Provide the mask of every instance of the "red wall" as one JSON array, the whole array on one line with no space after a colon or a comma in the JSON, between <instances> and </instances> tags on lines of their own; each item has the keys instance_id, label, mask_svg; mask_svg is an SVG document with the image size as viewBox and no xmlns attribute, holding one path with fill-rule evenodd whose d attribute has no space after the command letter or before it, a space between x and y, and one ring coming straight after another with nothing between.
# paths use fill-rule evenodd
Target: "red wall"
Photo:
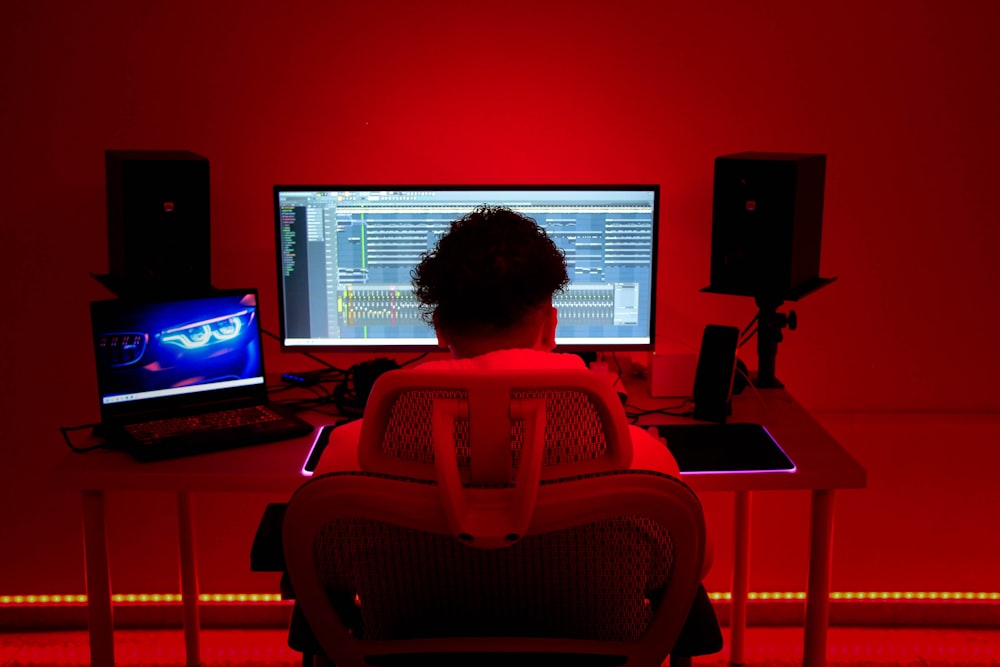
<instances>
[{"instance_id":1,"label":"red wall","mask_svg":"<svg viewBox=\"0 0 1000 667\"><path fill-rule=\"evenodd\" d=\"M708 321L743 326L756 310L750 299L699 294L708 281L713 158L746 149L828 154L822 274L840 276L835 284L796 304L801 327L787 334L778 356L778 375L806 406L815 409L870 471L871 489L841 494L834 588L1000 590L991 560L997 537L971 539L960 555L910 549L914 526L899 530L900 539L879 539L882 512L905 513L917 479L952 480L964 493L968 479L936 466L924 419L961 445L970 470L997 469L998 359L993 312L1000 272L992 254L1000 244L996 192L1000 105L995 79L1000 6L990 2L937 3L932 1L707 3L506 0L484 2L131 3L117 0L90 5L6 2L0 12L0 154L0 224L9 276L0 288L5 309L0 335L3 416L9 423L1 440L0 594L84 592L78 499L46 488L46 470L67 452L56 428L97 419L86 303L107 295L89 275L107 270L103 151L109 148L188 149L211 159L213 274L217 286L259 286L268 328L276 328L271 186L276 183L653 182L662 184L659 344L695 344ZM159 494L111 494L108 499L115 592L176 591L173 504ZM263 496L248 502L207 495L197 498L203 591L214 592L273 591L277 582L242 570ZM806 496L765 497L756 504L755 590L803 590ZM964 510L969 527L998 524L995 494ZM712 522L728 531L728 499L708 498ZM268 351L270 369L302 368L305 360L280 355L276 347ZM900 473L899 459L929 462L916 472ZM712 589L727 589L723 556ZM923 446L896 452L900 438L922 440ZM917 553L912 567L885 567ZM979 412L971 428L960 414ZM992 474L972 477L984 489Z\"/></svg>"}]
</instances>

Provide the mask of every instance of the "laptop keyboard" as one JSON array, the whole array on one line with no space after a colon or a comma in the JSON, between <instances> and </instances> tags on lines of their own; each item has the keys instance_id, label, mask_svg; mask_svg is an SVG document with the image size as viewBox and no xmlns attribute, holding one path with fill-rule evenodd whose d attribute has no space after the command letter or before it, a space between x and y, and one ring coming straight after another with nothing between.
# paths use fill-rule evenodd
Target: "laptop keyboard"
<instances>
[{"instance_id":1,"label":"laptop keyboard","mask_svg":"<svg viewBox=\"0 0 1000 667\"><path fill-rule=\"evenodd\" d=\"M265 406L252 406L243 408L203 414L171 418L127 425L124 428L136 439L143 442L149 442L194 433L248 426L283 420L283 416Z\"/></svg>"}]
</instances>

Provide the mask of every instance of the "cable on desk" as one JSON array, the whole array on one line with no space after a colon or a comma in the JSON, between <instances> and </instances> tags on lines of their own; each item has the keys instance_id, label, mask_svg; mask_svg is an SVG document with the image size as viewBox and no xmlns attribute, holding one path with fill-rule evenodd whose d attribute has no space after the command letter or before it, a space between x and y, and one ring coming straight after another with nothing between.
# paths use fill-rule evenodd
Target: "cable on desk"
<instances>
[{"instance_id":1,"label":"cable on desk","mask_svg":"<svg viewBox=\"0 0 1000 667\"><path fill-rule=\"evenodd\" d=\"M636 424L641 417L658 414L668 416L689 417L693 415L693 410L688 410L680 412L676 411L691 403L692 398L686 398L680 403L673 406L665 406L661 408L647 409L641 409L637 407L626 404L626 414L631 424Z\"/></svg>"},{"instance_id":2,"label":"cable on desk","mask_svg":"<svg viewBox=\"0 0 1000 667\"><path fill-rule=\"evenodd\" d=\"M319 405L333 404L334 400L332 396L328 393L317 393L312 396L300 397L272 398L271 402L277 405L296 411L310 409L314 406Z\"/></svg>"},{"instance_id":3,"label":"cable on desk","mask_svg":"<svg viewBox=\"0 0 1000 667\"><path fill-rule=\"evenodd\" d=\"M297 413L307 411L316 412L334 417L346 417L336 406L332 399L299 399L288 401L275 401L276 404L290 409Z\"/></svg>"},{"instance_id":4,"label":"cable on desk","mask_svg":"<svg viewBox=\"0 0 1000 667\"><path fill-rule=\"evenodd\" d=\"M616 384L622 382L623 370L620 362L618 358L617 352L612 351L612 358L615 363L617 370L617 374L615 382Z\"/></svg>"},{"instance_id":5,"label":"cable on desk","mask_svg":"<svg viewBox=\"0 0 1000 667\"><path fill-rule=\"evenodd\" d=\"M271 401L275 404L295 412L312 411L333 416L345 416L336 406L336 393L321 384L305 385L285 384L275 389L271 394ZM274 396L293 390L305 390L311 392L313 396L301 397L290 397L278 398Z\"/></svg>"},{"instance_id":6,"label":"cable on desk","mask_svg":"<svg viewBox=\"0 0 1000 667\"><path fill-rule=\"evenodd\" d=\"M757 333L758 327L754 325L758 322L759 316L759 311L758 311L740 333L738 338L739 342L737 348L741 347L751 340Z\"/></svg>"},{"instance_id":7,"label":"cable on desk","mask_svg":"<svg viewBox=\"0 0 1000 667\"><path fill-rule=\"evenodd\" d=\"M399 364L400 369L401 368L421 360L428 356L430 353L430 351L421 354L413 358Z\"/></svg>"},{"instance_id":8,"label":"cable on desk","mask_svg":"<svg viewBox=\"0 0 1000 667\"><path fill-rule=\"evenodd\" d=\"M752 381L748 372L744 371L744 369L737 365L736 371L746 380L746 385L753 391L765 413L767 412L767 405L757 388Z\"/></svg>"},{"instance_id":9,"label":"cable on desk","mask_svg":"<svg viewBox=\"0 0 1000 667\"><path fill-rule=\"evenodd\" d=\"M333 393L323 385L324 381L319 381L312 383L303 383L291 382L285 377L283 384L273 385L268 387L268 393L272 398L276 395L286 393L291 391L304 390L312 393L315 397L323 399L331 399ZM287 402L292 402L296 399L291 399ZM311 397L304 400L313 400Z\"/></svg>"},{"instance_id":10,"label":"cable on desk","mask_svg":"<svg viewBox=\"0 0 1000 667\"><path fill-rule=\"evenodd\" d=\"M84 453L106 447L108 443L104 442L88 447L79 447L73 443L69 435L70 431L76 431L86 429L92 429L99 428L99 424L94 423L81 425L65 427L60 427L63 438L69 448L76 453Z\"/></svg>"}]
</instances>

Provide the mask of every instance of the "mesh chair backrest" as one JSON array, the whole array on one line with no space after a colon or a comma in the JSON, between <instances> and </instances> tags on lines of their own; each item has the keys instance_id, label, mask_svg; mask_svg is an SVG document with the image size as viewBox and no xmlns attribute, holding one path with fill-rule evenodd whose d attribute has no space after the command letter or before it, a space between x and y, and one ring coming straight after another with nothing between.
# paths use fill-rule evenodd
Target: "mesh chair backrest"
<instances>
[{"instance_id":1,"label":"mesh chair backrest","mask_svg":"<svg viewBox=\"0 0 1000 667\"><path fill-rule=\"evenodd\" d=\"M341 519L328 523L318 534L314 544L317 567L327 592L354 637L367 640L393 640L436 637L548 637L612 641L639 641L653 616L657 593L668 583L674 554L670 536L661 526L639 516L624 516L539 535L529 536L512 547L495 550L471 548L446 535L433 534L368 519Z\"/></svg>"},{"instance_id":2,"label":"mesh chair backrest","mask_svg":"<svg viewBox=\"0 0 1000 667\"><path fill-rule=\"evenodd\" d=\"M520 464L525 451L538 449L542 479L627 468L633 456L625 409L605 378L585 369L470 371L422 371L417 369L392 371L382 374L372 387L362 424L358 454L362 470L426 479L436 479L433 434L435 427L443 441L436 445L454 447L455 463L466 483L496 484L526 467ZM545 424L530 448L524 440L531 424ZM498 447L509 454L503 463L498 457ZM470 464L470 458L477 447L480 452ZM453 426L445 425L441 418L451 419Z\"/></svg>"},{"instance_id":3,"label":"mesh chair backrest","mask_svg":"<svg viewBox=\"0 0 1000 667\"><path fill-rule=\"evenodd\" d=\"M605 456L607 446L601 421L589 397L584 392L569 390L515 390L510 393L513 399L544 398L546 406L546 427L542 466L549 466L595 459ZM466 392L458 390L436 389L416 389L401 393L392 405L390 418L384 435L383 450L386 454L415 463L433 464L433 449L431 429L431 414L434 400L451 398L466 399ZM455 421L454 439L459 468L469 467L469 420L460 419ZM518 468L523 434L523 421L514 419L511 423L511 439L513 467Z\"/></svg>"}]
</instances>

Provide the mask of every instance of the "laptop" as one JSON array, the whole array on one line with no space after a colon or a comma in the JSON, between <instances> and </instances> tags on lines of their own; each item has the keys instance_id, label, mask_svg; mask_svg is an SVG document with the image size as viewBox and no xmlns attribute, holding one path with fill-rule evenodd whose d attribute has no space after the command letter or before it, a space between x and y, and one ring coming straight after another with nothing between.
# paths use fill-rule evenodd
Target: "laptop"
<instances>
[{"instance_id":1,"label":"laptop","mask_svg":"<svg viewBox=\"0 0 1000 667\"><path fill-rule=\"evenodd\" d=\"M254 289L216 291L201 297L147 300L123 299L92 302L91 317L101 415L101 430L112 446L122 448L141 461L159 460L286 439L308 434L313 426L269 401L265 378L257 293Z\"/></svg>"}]
</instances>

